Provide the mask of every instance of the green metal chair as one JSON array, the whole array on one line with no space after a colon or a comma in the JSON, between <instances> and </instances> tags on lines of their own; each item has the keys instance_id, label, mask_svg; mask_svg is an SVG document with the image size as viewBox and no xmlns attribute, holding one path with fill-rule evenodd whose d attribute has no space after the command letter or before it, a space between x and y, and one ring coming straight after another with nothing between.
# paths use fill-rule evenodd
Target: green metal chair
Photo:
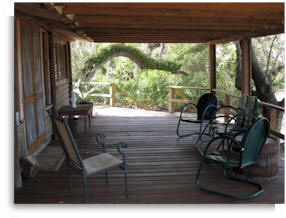
<instances>
[{"instance_id":1,"label":"green metal chair","mask_svg":"<svg viewBox=\"0 0 286 218\"><path fill-rule=\"evenodd\" d=\"M219 104L219 101L215 94L211 93L207 93L207 94L202 95L199 99L197 104L192 103L188 103L184 105L182 107L178 123L176 132L179 137L184 137L194 135L198 135L200 136L197 141L201 139L201 134L203 123L207 123L212 118L216 111ZM195 132L187 134L181 134L180 132L180 128L181 122L193 123L200 124L200 128L198 132ZM197 111L197 116L195 117L190 117L191 111L191 107L195 107ZM203 135L209 135L207 134L203 133L205 134Z\"/></svg>"},{"instance_id":2,"label":"green metal chair","mask_svg":"<svg viewBox=\"0 0 286 218\"><path fill-rule=\"evenodd\" d=\"M121 149L121 147L127 147L126 143L121 143L105 145L103 141L105 136L102 134L93 134L93 135L77 139L74 138L67 122L66 118L59 117L57 116L53 116L53 119L58 131L66 157L66 166L68 177L68 183L70 188L72 188L71 174L71 170L73 170L82 176L83 183L84 201L86 203L88 203L88 198L87 194L86 181L87 178L95 175L104 172L106 177L106 182L108 185L108 171L114 168L120 168L124 170L125 182L125 195L128 196L127 169L127 164L125 154ZM78 147L77 142L89 139L90 137L94 137L99 145L103 147L93 149L85 150L79 150ZM115 156L105 151L112 148L116 148L121 157ZM82 158L82 154L95 154L93 153L97 153L97 154L84 159Z\"/></svg>"},{"instance_id":3,"label":"green metal chair","mask_svg":"<svg viewBox=\"0 0 286 218\"><path fill-rule=\"evenodd\" d=\"M258 116L258 111L259 109L258 104L258 100L256 96L252 96L250 97L246 95L243 95L240 100L239 107L236 108L231 106L223 106L218 108L216 112L216 114L209 122L206 126L202 133L204 133L206 128L209 127L212 137L215 137L215 135L220 135L228 133L234 133L238 130L248 129L248 128ZM224 119L222 118L227 118L233 121L234 122L223 122L219 121L219 119ZM233 112L230 114L222 114L220 113L224 110L230 110ZM227 129L226 126L227 123L228 123Z\"/></svg>"},{"instance_id":4,"label":"green metal chair","mask_svg":"<svg viewBox=\"0 0 286 218\"><path fill-rule=\"evenodd\" d=\"M225 118L231 119L235 117L233 116L236 116L235 123L229 124L228 128L231 129L234 127L241 126L243 122L243 115L246 111L246 108L249 100L249 96L247 95L243 95L240 99L238 107L234 107L229 105L224 105L220 107L217 109L216 114L210 122L210 129L212 130L213 134L213 135L218 134L224 133L227 122L217 122L218 118L222 119ZM225 114L226 109L229 113ZM223 115L221 114L222 112L223 114Z\"/></svg>"},{"instance_id":5,"label":"green metal chair","mask_svg":"<svg viewBox=\"0 0 286 218\"><path fill-rule=\"evenodd\" d=\"M230 135L222 135L215 138L210 141L206 147L199 167L197 172L196 179L196 185L202 190L210 193L233 198L238 199L248 199L253 198L259 195L264 191L263 187L259 184L248 180L243 178L236 178L227 174L226 169L240 168L241 169L254 164L267 138L269 129L269 121L265 118L258 118L244 134L241 142L235 139ZM246 182L257 187L258 191L250 195L238 196L209 189L200 185L200 180L199 180L203 166L206 162L210 164L216 164L222 166L224 170L224 176L229 179ZM210 146L216 145L216 141L222 141L226 142L227 147L221 146L219 150L209 151ZM238 151L232 147L240 147L239 151Z\"/></svg>"}]
</instances>

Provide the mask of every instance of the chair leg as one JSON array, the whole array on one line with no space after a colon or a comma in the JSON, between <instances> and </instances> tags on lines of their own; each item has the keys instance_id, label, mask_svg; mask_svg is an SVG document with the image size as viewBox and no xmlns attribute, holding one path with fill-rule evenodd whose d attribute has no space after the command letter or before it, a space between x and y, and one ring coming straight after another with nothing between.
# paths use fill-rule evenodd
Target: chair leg
<instances>
[{"instance_id":1,"label":"chair leg","mask_svg":"<svg viewBox=\"0 0 286 218\"><path fill-rule=\"evenodd\" d=\"M194 135L199 135L200 133L201 132L197 132L188 134L181 135L179 132L181 120L180 118L177 125L177 128L176 133L179 138L181 138Z\"/></svg>"},{"instance_id":2,"label":"chair leg","mask_svg":"<svg viewBox=\"0 0 286 218\"><path fill-rule=\"evenodd\" d=\"M240 181L246 182L250 184L254 185L258 187L258 191L255 193L250 195L238 196L228 194L219 192L212 190L206 188L201 186L199 180L199 179L203 165L205 161L205 158L203 158L200 164L199 168L197 172L196 179L196 184L198 187L199 188L204 191L221 196L228 197L240 200L244 199L248 199L253 198L259 195L264 192L264 190L260 184L248 181L245 180L232 177L226 175L224 171L224 175L226 176L226 178L235 180Z\"/></svg>"},{"instance_id":3,"label":"chair leg","mask_svg":"<svg viewBox=\"0 0 286 218\"><path fill-rule=\"evenodd\" d=\"M84 203L88 203L87 189L86 186L86 177L84 173L83 173L82 177L83 181L83 185L84 199Z\"/></svg>"},{"instance_id":4,"label":"chair leg","mask_svg":"<svg viewBox=\"0 0 286 218\"><path fill-rule=\"evenodd\" d=\"M181 137L179 133L179 129L181 120L180 118L177 125L177 131L176 129L177 136Z\"/></svg>"},{"instance_id":5,"label":"chair leg","mask_svg":"<svg viewBox=\"0 0 286 218\"><path fill-rule=\"evenodd\" d=\"M224 170L224 176L228 179L238 181L245 182L257 187L258 191L257 192L250 195L238 196L233 196L233 198L240 199L250 199L256 197L264 192L264 190L262 186L258 183L256 183L252 181L250 181L246 179L237 178L229 175L226 172L226 170Z\"/></svg>"},{"instance_id":6,"label":"chair leg","mask_svg":"<svg viewBox=\"0 0 286 218\"><path fill-rule=\"evenodd\" d=\"M128 164L124 163L124 172L125 186L125 195L128 196L128 190L129 192L128 187L128 183L127 178L128 174L127 169L127 165Z\"/></svg>"},{"instance_id":7,"label":"chair leg","mask_svg":"<svg viewBox=\"0 0 286 218\"><path fill-rule=\"evenodd\" d=\"M71 170L69 166L69 164L66 160L66 168L68 179L69 190L70 189L72 189L72 181L71 174Z\"/></svg>"},{"instance_id":8,"label":"chair leg","mask_svg":"<svg viewBox=\"0 0 286 218\"><path fill-rule=\"evenodd\" d=\"M210 130L209 129L209 133L205 133L205 132L207 129L208 125L205 125L204 129L203 127L202 129L203 123L200 124L200 129L198 135L199 133L199 135L195 143L196 146L199 142L209 142L213 137L214 139L213 135L210 134ZM209 138L211 139L205 140L203 140L202 137L203 135L211 137Z\"/></svg>"},{"instance_id":9,"label":"chair leg","mask_svg":"<svg viewBox=\"0 0 286 218\"><path fill-rule=\"evenodd\" d=\"M106 184L109 184L109 175L108 171L105 172Z\"/></svg>"}]
</instances>

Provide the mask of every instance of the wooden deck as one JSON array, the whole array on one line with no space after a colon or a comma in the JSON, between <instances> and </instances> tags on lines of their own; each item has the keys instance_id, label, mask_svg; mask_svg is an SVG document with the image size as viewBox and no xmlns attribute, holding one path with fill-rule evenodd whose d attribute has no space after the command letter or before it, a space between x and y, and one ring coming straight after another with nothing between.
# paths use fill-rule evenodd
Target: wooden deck
<instances>
[{"instance_id":1,"label":"wooden deck","mask_svg":"<svg viewBox=\"0 0 286 218\"><path fill-rule=\"evenodd\" d=\"M87 184L89 203L188 203L216 203L230 203L234 204L245 203L284 203L284 154L280 154L279 173L275 179L261 182L265 190L263 194L255 199L245 200L235 200L206 193L198 189L195 183L195 177L201 158L199 153L193 145L195 137L187 137L178 141L175 132L178 118L178 114L170 114L166 112L154 112L142 110L102 107L95 107L94 110L99 116L92 119L92 127L88 129L89 133L96 133L100 132L106 134L106 141L112 143L122 141L128 144L126 151L129 167L128 171L129 191L128 199L124 194L124 179L122 170L116 169L110 171L110 185L105 184L104 174L87 179ZM73 174L73 190L68 189L64 163L58 172L40 172L35 178L24 181L23 188L15 190L15 203L83 203L82 183L79 175ZM216 189L239 194L252 192L254 188L247 185L227 180L223 178L221 169L208 164L204 169L201 182ZM76 136L83 134L83 122L80 118L71 125ZM95 142L91 140L81 146L91 145ZM196 126L188 126L189 129L196 129Z\"/></svg>"}]
</instances>

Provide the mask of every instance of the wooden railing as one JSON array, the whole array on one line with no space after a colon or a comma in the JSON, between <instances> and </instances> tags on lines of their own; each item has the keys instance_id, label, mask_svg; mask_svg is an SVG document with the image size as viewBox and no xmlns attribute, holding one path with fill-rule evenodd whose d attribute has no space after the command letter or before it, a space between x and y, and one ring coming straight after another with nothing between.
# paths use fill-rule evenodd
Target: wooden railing
<instances>
[{"instance_id":1,"label":"wooden railing","mask_svg":"<svg viewBox=\"0 0 286 218\"><path fill-rule=\"evenodd\" d=\"M191 102L195 103L186 96L181 92L181 89L187 89L198 90L209 91L209 88L199 87L178 86L169 86L169 112L173 113L175 110L175 103L186 103ZM278 113L283 112L284 114L284 109L283 107L272 104L265 102L259 101L259 106L261 107L265 107L269 108L270 112L270 131L271 135L280 138L284 139L284 134L277 130L277 117ZM224 105L231 105L231 98L235 98L239 100L240 96L235 95L222 90L216 89L211 90L216 93L219 93L224 95ZM176 99L175 97L175 93L182 98L183 99ZM282 120L282 115L281 118Z\"/></svg>"},{"instance_id":2,"label":"wooden railing","mask_svg":"<svg viewBox=\"0 0 286 218\"><path fill-rule=\"evenodd\" d=\"M268 103L267 102L259 101L259 104L260 108L266 107L267 108L270 110L270 134L273 136L278 137L284 139L284 134L277 130L277 125L278 121L277 118L278 113L283 112L284 114L284 109L283 107ZM216 93L220 93L225 95L224 102L225 105L230 105L230 97L239 98L241 98L240 97L226 92L221 90L213 89ZM281 118L282 120L282 115Z\"/></svg>"},{"instance_id":3,"label":"wooden railing","mask_svg":"<svg viewBox=\"0 0 286 218\"><path fill-rule=\"evenodd\" d=\"M174 113L175 109L175 103L186 103L193 102L181 92L181 89L185 89L200 90L209 90L209 88L198 87L180 86L169 86L169 106L168 108L169 112ZM175 93L177 93L182 99L176 99L175 97ZM194 101L193 103L195 103Z\"/></svg>"},{"instance_id":4,"label":"wooden railing","mask_svg":"<svg viewBox=\"0 0 286 218\"><path fill-rule=\"evenodd\" d=\"M144 109L150 109L149 107L144 105L139 102L133 97L131 96L125 91L115 84L113 83L94 82L93 82L88 82L84 84L98 85L109 86L109 93L103 93L105 94L97 93L91 95L93 96L107 98L111 99L110 100L110 106L113 107L115 106L116 102L116 91L121 93L127 97L128 98L132 100L137 106L138 107Z\"/></svg>"}]
</instances>

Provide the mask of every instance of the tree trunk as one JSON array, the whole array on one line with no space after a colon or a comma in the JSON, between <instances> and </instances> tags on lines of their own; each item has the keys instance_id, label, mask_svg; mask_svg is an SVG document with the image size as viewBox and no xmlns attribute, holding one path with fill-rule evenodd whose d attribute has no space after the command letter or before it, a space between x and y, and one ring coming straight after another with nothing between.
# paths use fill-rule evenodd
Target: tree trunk
<instances>
[{"instance_id":1,"label":"tree trunk","mask_svg":"<svg viewBox=\"0 0 286 218\"><path fill-rule=\"evenodd\" d=\"M253 95L257 96L259 100L280 106L284 107L284 98L283 100L279 102L276 98L274 90L271 84L271 83L270 79L262 69L254 50L252 46L251 48L252 56L252 78L254 82L255 88L256 89L252 91ZM236 45L237 61L236 83L235 83L237 90L241 90L242 65L242 53L239 41L234 44ZM283 112L281 111L277 111L276 118L277 122L276 125L278 131L279 129L280 131L281 127ZM270 109L268 108L264 108L262 112L264 117L270 118ZM271 71L278 70L282 67L278 67L278 68L270 70Z\"/></svg>"},{"instance_id":2,"label":"tree trunk","mask_svg":"<svg viewBox=\"0 0 286 218\"><path fill-rule=\"evenodd\" d=\"M265 72L262 70L257 57L255 53L253 48L251 46L252 58L252 78L254 82L255 88L255 90L253 90L253 94L257 96L261 101L268 102L280 106L284 104L285 103L279 102L277 101L271 82L268 76L266 76ZM242 53L241 48L239 42L235 43L237 50L236 48L237 56L237 64L236 83L236 89L241 90L242 65Z\"/></svg>"}]
</instances>

